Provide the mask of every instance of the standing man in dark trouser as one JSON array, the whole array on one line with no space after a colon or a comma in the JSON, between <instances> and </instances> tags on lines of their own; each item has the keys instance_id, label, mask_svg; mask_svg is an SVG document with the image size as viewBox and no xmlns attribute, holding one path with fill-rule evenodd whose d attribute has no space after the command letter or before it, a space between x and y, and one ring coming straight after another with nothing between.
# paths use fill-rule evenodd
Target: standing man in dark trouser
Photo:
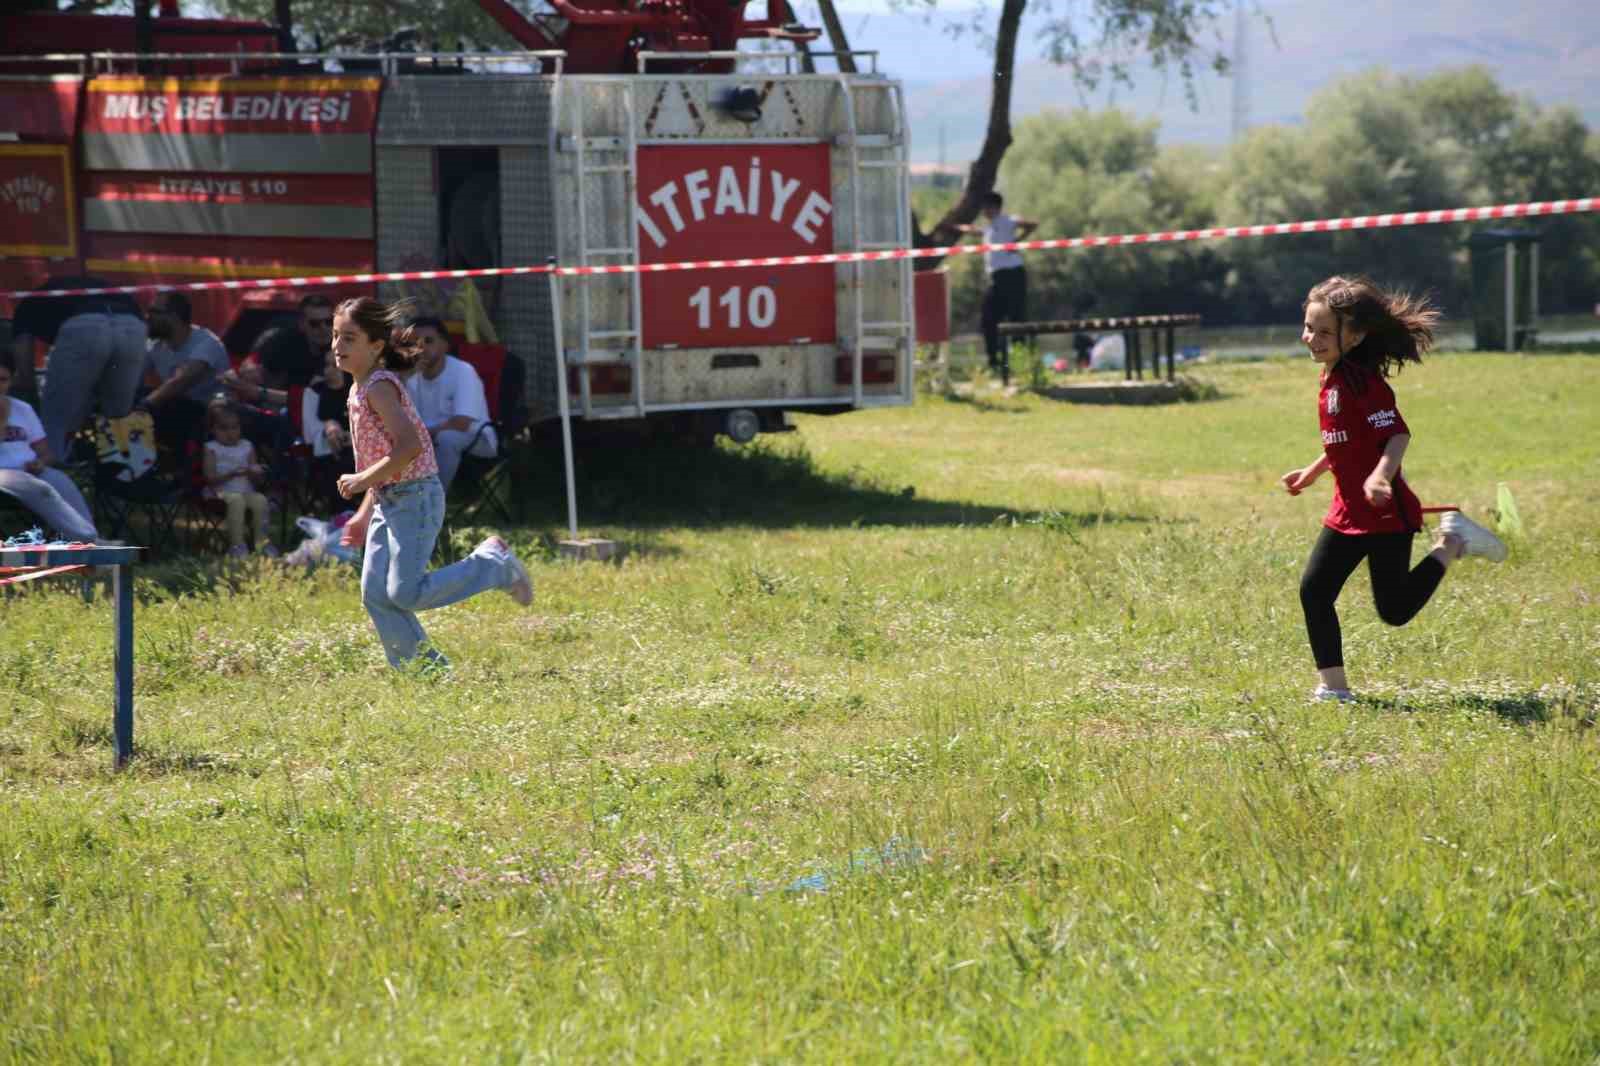
<instances>
[{"instance_id":1,"label":"standing man in dark trouser","mask_svg":"<svg viewBox=\"0 0 1600 1066\"><path fill-rule=\"evenodd\" d=\"M998 331L1002 322L1026 321L1027 281L1022 254L1016 251L990 251L985 253L985 266L990 281L982 307L982 326L989 369L1001 371L1003 381L1009 382L1009 359L1008 342ZM1023 240L1038 227L1035 221L1014 217L1003 211L1003 198L999 193L991 192L985 196L982 212L986 222L984 226L968 225L960 227L965 233L981 233L985 244L1007 243Z\"/></svg>"},{"instance_id":2,"label":"standing man in dark trouser","mask_svg":"<svg viewBox=\"0 0 1600 1066\"><path fill-rule=\"evenodd\" d=\"M39 413L45 432L49 453L58 464L69 455L68 439L85 423L97 399L103 416L120 419L131 411L145 363L146 329L138 303L127 294L58 297L30 296L17 303L13 320L14 350L31 372L34 339L51 344ZM40 290L110 287L108 282L95 277L53 277L46 280Z\"/></svg>"}]
</instances>

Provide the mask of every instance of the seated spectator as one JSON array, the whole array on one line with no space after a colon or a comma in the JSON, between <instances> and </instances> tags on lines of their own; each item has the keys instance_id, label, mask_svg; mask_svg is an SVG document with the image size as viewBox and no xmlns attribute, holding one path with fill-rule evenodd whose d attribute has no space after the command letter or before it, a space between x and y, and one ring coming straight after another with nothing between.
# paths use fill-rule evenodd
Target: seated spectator
<instances>
[{"instance_id":1,"label":"seated spectator","mask_svg":"<svg viewBox=\"0 0 1600 1066\"><path fill-rule=\"evenodd\" d=\"M221 341L209 328L193 325L191 303L182 292L161 292L156 295L147 314L149 335L155 342L148 351L148 365L159 383L137 405L151 413L161 443L180 452L185 442L199 439L204 430L207 408L221 386L221 376L231 370L231 362Z\"/></svg>"},{"instance_id":2,"label":"seated spectator","mask_svg":"<svg viewBox=\"0 0 1600 1066\"><path fill-rule=\"evenodd\" d=\"M277 372L286 366L293 367L303 360L309 348L300 332L287 326L267 329L257 340L252 355L237 371L231 370L221 375L220 382L228 391L240 416L244 437L269 450L274 458L282 458L300 436L292 409L305 383L292 384ZM269 384L268 379L275 379L277 384Z\"/></svg>"},{"instance_id":3,"label":"seated spectator","mask_svg":"<svg viewBox=\"0 0 1600 1066\"><path fill-rule=\"evenodd\" d=\"M299 319L295 329L274 328L266 331L256 342L253 353L240 367L237 375L238 387L234 398L247 402L256 402L249 393L249 386L262 386L274 390L287 390L294 387L306 387L323 372L325 354L330 350L332 337L333 303L325 294L313 293L304 297L299 303Z\"/></svg>"},{"instance_id":4,"label":"seated spectator","mask_svg":"<svg viewBox=\"0 0 1600 1066\"><path fill-rule=\"evenodd\" d=\"M300 302L298 328L293 332L298 336L299 344L280 342L269 351L258 348L265 383L276 388L305 387L323 373L325 356L331 350L334 309L332 300L323 293L307 294Z\"/></svg>"},{"instance_id":5,"label":"seated spectator","mask_svg":"<svg viewBox=\"0 0 1600 1066\"><path fill-rule=\"evenodd\" d=\"M137 302L129 295L105 294L96 296L55 297L29 296L17 303L12 320L14 371L23 392L32 392L34 340L40 340L52 346L48 360L46 383L39 400L51 462L67 458L67 441L84 425L98 400L101 413L110 419L124 417L132 407L145 366L144 340L146 328ZM100 278L59 276L45 280L42 290L110 287Z\"/></svg>"},{"instance_id":6,"label":"seated spectator","mask_svg":"<svg viewBox=\"0 0 1600 1066\"><path fill-rule=\"evenodd\" d=\"M324 372L312 381L301 400L301 435L312 448L312 485L317 497L335 511L344 505L336 489L340 475L354 473L354 458L348 418L347 399L352 380L338 368L332 349L326 353Z\"/></svg>"},{"instance_id":7,"label":"seated spectator","mask_svg":"<svg viewBox=\"0 0 1600 1066\"><path fill-rule=\"evenodd\" d=\"M483 383L471 365L449 354L449 340L441 320L431 317L419 317L411 323L422 348L416 368L406 382L419 416L432 438L441 482L447 491L458 470L462 455L467 452L485 458L495 457L498 446L494 428L489 424L489 414Z\"/></svg>"},{"instance_id":8,"label":"seated spectator","mask_svg":"<svg viewBox=\"0 0 1600 1066\"><path fill-rule=\"evenodd\" d=\"M274 558L278 553L268 533L269 508L267 498L258 490L268 471L258 461L253 445L243 438L239 415L224 402L211 404L208 412L209 438L204 446L203 473L206 496L222 500L226 508L226 529L230 541L229 556L238 557L248 554L245 521L248 514L259 553Z\"/></svg>"},{"instance_id":9,"label":"seated spectator","mask_svg":"<svg viewBox=\"0 0 1600 1066\"><path fill-rule=\"evenodd\" d=\"M35 514L45 526L75 541L97 542L99 538L87 503L74 482L62 471L51 466L52 456L43 426L32 406L9 394L13 378L11 353L2 353L0 357L0 491L12 496L24 507Z\"/></svg>"}]
</instances>

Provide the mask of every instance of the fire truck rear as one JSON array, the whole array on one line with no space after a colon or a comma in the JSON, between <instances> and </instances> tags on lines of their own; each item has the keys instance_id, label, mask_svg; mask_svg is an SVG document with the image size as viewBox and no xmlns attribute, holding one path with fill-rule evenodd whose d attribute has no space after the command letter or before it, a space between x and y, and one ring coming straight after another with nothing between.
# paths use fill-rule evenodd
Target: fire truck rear
<instances>
[{"instance_id":1,"label":"fire truck rear","mask_svg":"<svg viewBox=\"0 0 1600 1066\"><path fill-rule=\"evenodd\" d=\"M905 108L899 84L878 74L792 72L797 54L734 57L739 38L806 35L787 21L684 22L694 6L643 3L626 14L559 4L552 19L528 21L495 0L479 1L526 43L562 46L494 56L380 55L334 57L197 50L230 31L185 36L196 20L155 20L185 49L154 55L0 57L0 212L0 289L30 287L52 274L88 272L122 284L546 264L581 267L900 249L910 244ZM527 362L530 405L536 419L555 416L558 374L566 372L574 415L589 420L669 421L744 439L783 426L786 410L831 412L911 402L914 313L910 259L562 277L558 301L544 275L476 279L474 300L450 299L450 287L385 283L379 294L481 305L498 339ZM303 289L267 293L195 292L196 320L230 325L229 345L243 351L271 316L295 305ZM0 16L5 39L49 42L49 34L8 32L7 21L77 18L84 33L112 16ZM263 47L271 28L230 22L240 47ZM708 0L703 15L722 18L729 5Z\"/></svg>"}]
</instances>

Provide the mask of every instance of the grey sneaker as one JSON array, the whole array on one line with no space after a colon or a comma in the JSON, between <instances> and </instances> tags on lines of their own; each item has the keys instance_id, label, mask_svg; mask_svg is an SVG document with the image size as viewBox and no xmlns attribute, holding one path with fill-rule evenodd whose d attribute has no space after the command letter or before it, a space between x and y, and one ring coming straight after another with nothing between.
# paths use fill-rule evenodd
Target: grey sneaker
<instances>
[{"instance_id":1,"label":"grey sneaker","mask_svg":"<svg viewBox=\"0 0 1600 1066\"><path fill-rule=\"evenodd\" d=\"M1320 683L1313 692L1311 698L1313 702L1327 702L1350 703L1356 702L1356 697L1352 691L1348 689L1331 688Z\"/></svg>"},{"instance_id":2,"label":"grey sneaker","mask_svg":"<svg viewBox=\"0 0 1600 1066\"><path fill-rule=\"evenodd\" d=\"M1448 511L1441 516L1440 529L1443 534L1459 538L1464 544L1463 555L1475 555L1493 562L1502 562L1507 558L1508 550L1504 542L1492 532L1467 517L1459 511Z\"/></svg>"}]
</instances>

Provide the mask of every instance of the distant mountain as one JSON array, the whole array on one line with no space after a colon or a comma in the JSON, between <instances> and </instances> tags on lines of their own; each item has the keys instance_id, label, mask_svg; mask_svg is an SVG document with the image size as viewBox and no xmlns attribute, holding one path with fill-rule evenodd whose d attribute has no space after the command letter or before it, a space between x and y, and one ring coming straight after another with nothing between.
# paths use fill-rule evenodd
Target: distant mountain
<instances>
[{"instance_id":1,"label":"distant mountain","mask_svg":"<svg viewBox=\"0 0 1600 1066\"><path fill-rule=\"evenodd\" d=\"M1252 125L1299 123L1310 96L1333 80L1377 66L1412 76L1470 64L1486 65L1505 88L1546 105L1570 105L1600 132L1600 1L1580 0L1266 0L1271 25L1257 17L1248 20L1247 57L1249 115ZM879 67L906 83L915 161L940 161L955 164L964 164L977 152L985 128L989 98L988 55L971 35L951 36L948 26L971 21L973 12L952 8L934 19L908 14L857 14L846 18L854 47L880 50ZM1233 80L1205 72L1193 84L1196 107L1191 110L1180 77L1139 68L1132 88L1105 85L1085 99L1062 70L1041 60L1025 21L1013 106L1014 121L1049 107L1118 106L1144 117L1159 119L1164 143L1226 144L1232 134ZM1225 19L1215 27L1224 51L1232 52L1233 19ZM983 21L992 26L993 6Z\"/></svg>"}]
</instances>

